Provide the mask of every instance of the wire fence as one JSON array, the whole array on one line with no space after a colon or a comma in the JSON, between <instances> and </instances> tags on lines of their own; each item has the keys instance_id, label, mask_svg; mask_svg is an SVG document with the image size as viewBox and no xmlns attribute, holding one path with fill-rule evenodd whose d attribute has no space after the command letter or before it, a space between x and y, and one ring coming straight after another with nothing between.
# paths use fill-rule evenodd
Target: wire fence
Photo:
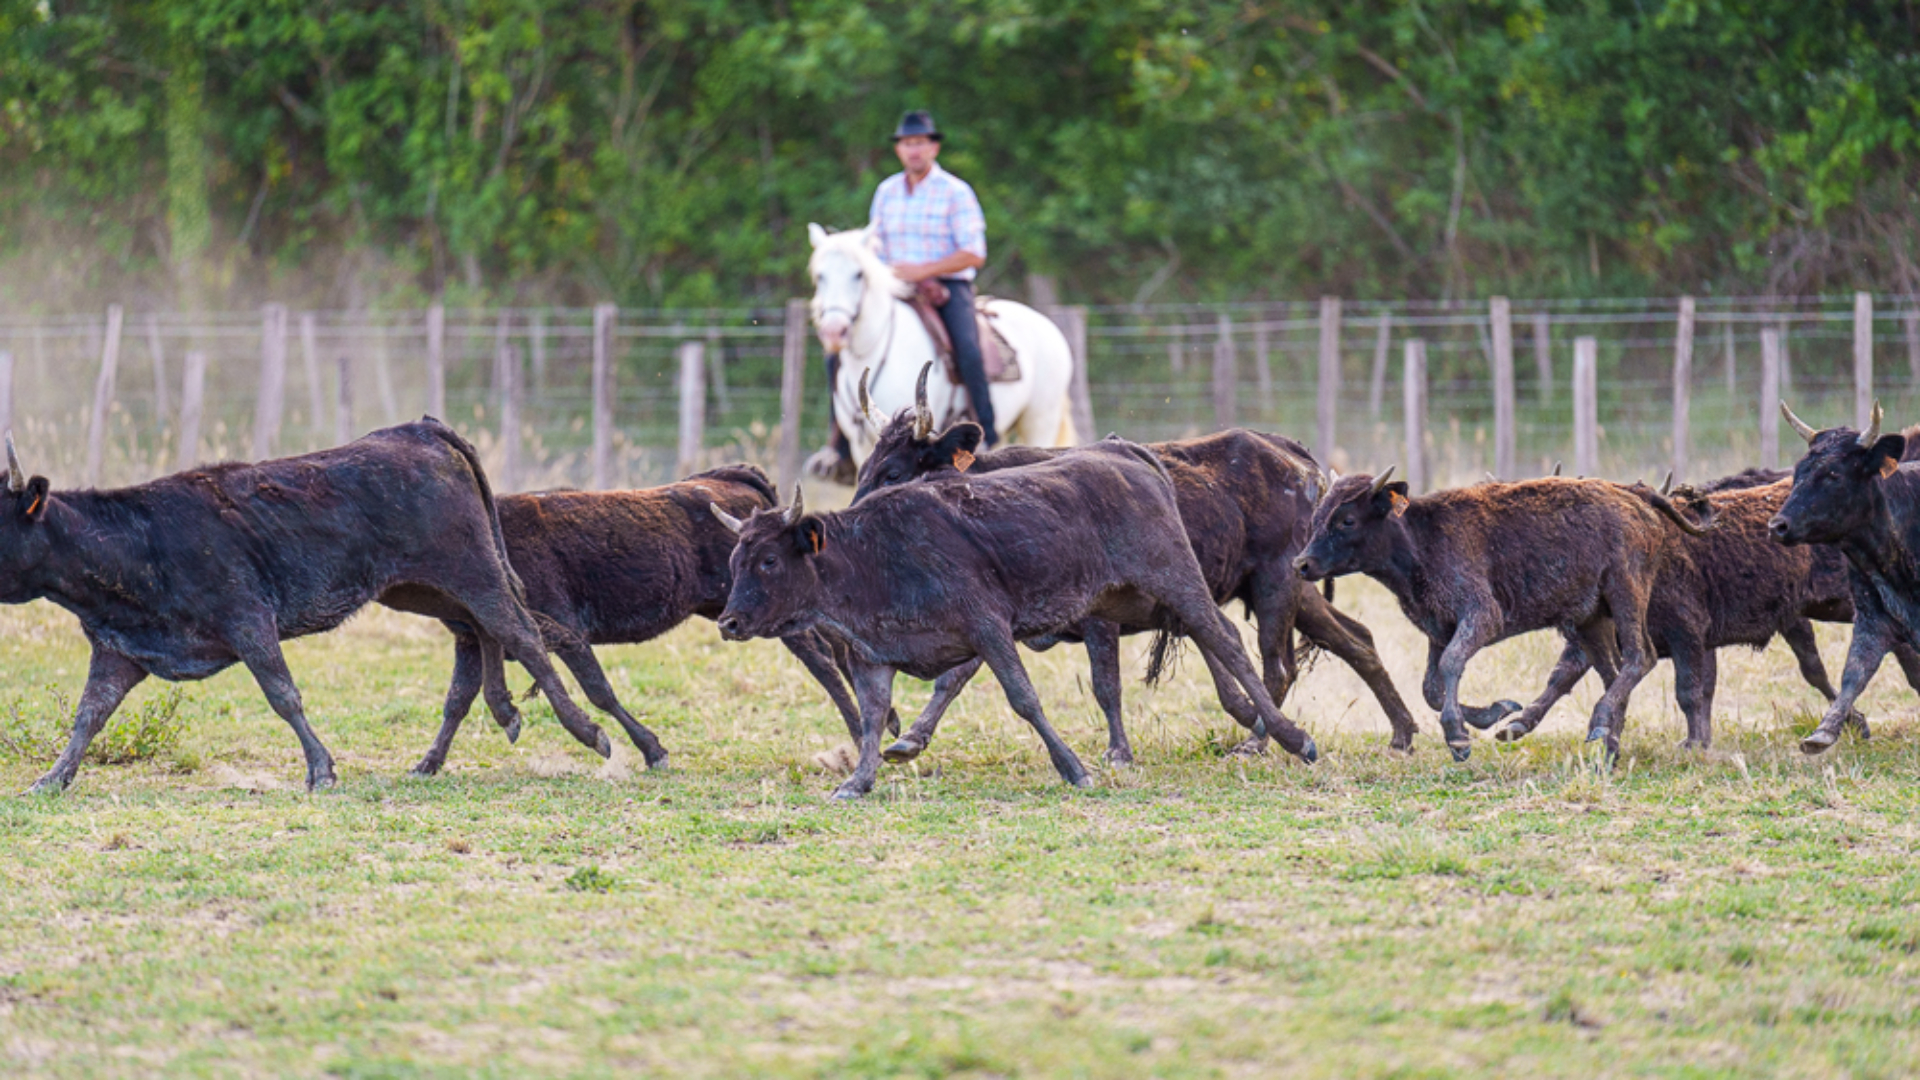
<instances>
[{"instance_id":1,"label":"wire fence","mask_svg":"<svg viewBox=\"0 0 1920 1080\"><path fill-rule=\"evenodd\" d=\"M63 484L140 482L193 462L305 452L435 409L476 443L502 489L644 485L723 457L774 466L782 429L797 424L801 447L824 442L829 421L823 362L810 332L789 333L805 306L670 310L572 308L289 312L282 308L205 315L115 310L51 317L0 317L0 423L10 424L31 467ZM1920 401L1920 303L1911 295L1511 301L1504 317L1488 302L1364 301L1078 308L1094 431L1149 441L1194 436L1230 422L1294 435L1340 470L1371 470L1409 458L1406 367L1412 341L1425 358L1424 403L1414 425L1427 488L1474 481L1498 467L1497 373L1504 348L1512 374L1512 475L1537 475L1576 459L1575 369L1581 338L1593 341L1595 475L1652 478L1684 457L1686 477L1702 478L1762 463L1767 340L1772 335L1777 393L1816 426L1855 422L1864 337L1870 391L1886 402L1889 425L1913 420ZM1685 350L1686 445L1675 452L1676 362ZM790 417L782 414L782 377L797 365L806 380ZM702 377L688 385L689 354ZM692 431L682 404L694 394ZM1677 330L1691 322L1684 351Z\"/></svg>"}]
</instances>

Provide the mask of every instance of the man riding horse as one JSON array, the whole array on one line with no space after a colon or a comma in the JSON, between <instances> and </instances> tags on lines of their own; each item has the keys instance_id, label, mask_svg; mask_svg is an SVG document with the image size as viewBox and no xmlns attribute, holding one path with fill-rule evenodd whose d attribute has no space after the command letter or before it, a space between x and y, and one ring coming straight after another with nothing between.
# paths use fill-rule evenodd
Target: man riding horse
<instances>
[{"instance_id":1,"label":"man riding horse","mask_svg":"<svg viewBox=\"0 0 1920 1080\"><path fill-rule=\"evenodd\" d=\"M904 170L881 181L871 203L869 233L877 239L877 253L903 281L915 285L934 280L945 286L946 300L937 309L951 341L953 356L989 448L999 440L974 311L973 278L986 259L985 218L971 185L936 165L942 138L928 110L905 112L891 139ZM850 446L836 423L828 446L814 455L809 471L851 484L854 470ZM827 356L829 389L837 383L838 354Z\"/></svg>"}]
</instances>

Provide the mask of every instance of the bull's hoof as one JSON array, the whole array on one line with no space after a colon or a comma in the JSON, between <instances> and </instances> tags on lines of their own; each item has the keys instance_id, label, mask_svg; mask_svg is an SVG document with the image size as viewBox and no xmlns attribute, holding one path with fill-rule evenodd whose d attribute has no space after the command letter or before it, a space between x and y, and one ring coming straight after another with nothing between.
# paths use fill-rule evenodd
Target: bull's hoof
<instances>
[{"instance_id":1,"label":"bull's hoof","mask_svg":"<svg viewBox=\"0 0 1920 1080\"><path fill-rule=\"evenodd\" d=\"M68 786L67 782L51 775L41 777L22 794L23 797L56 797L62 795Z\"/></svg>"},{"instance_id":2,"label":"bull's hoof","mask_svg":"<svg viewBox=\"0 0 1920 1080\"><path fill-rule=\"evenodd\" d=\"M903 764L913 761L925 750L925 745L903 739L893 743L880 752L883 760L891 764Z\"/></svg>"},{"instance_id":3,"label":"bull's hoof","mask_svg":"<svg viewBox=\"0 0 1920 1080\"><path fill-rule=\"evenodd\" d=\"M1515 742L1521 740L1531 733L1532 728L1525 725L1517 720L1495 734L1496 741L1503 742Z\"/></svg>"},{"instance_id":4,"label":"bull's hoof","mask_svg":"<svg viewBox=\"0 0 1920 1080\"><path fill-rule=\"evenodd\" d=\"M1679 745L1681 750L1688 751L1706 751L1711 744L1706 740L1689 737L1683 740Z\"/></svg>"},{"instance_id":5,"label":"bull's hoof","mask_svg":"<svg viewBox=\"0 0 1920 1080\"><path fill-rule=\"evenodd\" d=\"M1316 742L1309 737L1304 742L1297 755L1301 761L1307 764L1316 764L1320 757Z\"/></svg>"},{"instance_id":6,"label":"bull's hoof","mask_svg":"<svg viewBox=\"0 0 1920 1080\"><path fill-rule=\"evenodd\" d=\"M1869 723L1866 717L1857 711L1853 711L1848 718L1848 726L1852 727L1858 737L1864 741L1871 739L1871 731Z\"/></svg>"},{"instance_id":7,"label":"bull's hoof","mask_svg":"<svg viewBox=\"0 0 1920 1080\"><path fill-rule=\"evenodd\" d=\"M887 733L891 736L898 738L903 730L897 710L890 708L887 721Z\"/></svg>"},{"instance_id":8,"label":"bull's hoof","mask_svg":"<svg viewBox=\"0 0 1920 1080\"><path fill-rule=\"evenodd\" d=\"M1468 761L1471 756L1472 748L1471 743L1462 743L1448 742L1448 748L1455 763Z\"/></svg>"},{"instance_id":9,"label":"bull's hoof","mask_svg":"<svg viewBox=\"0 0 1920 1080\"><path fill-rule=\"evenodd\" d=\"M1244 758L1248 758L1264 756L1268 749L1268 740L1263 736L1256 735L1248 738L1235 746L1230 752L1230 756Z\"/></svg>"},{"instance_id":10,"label":"bull's hoof","mask_svg":"<svg viewBox=\"0 0 1920 1080\"><path fill-rule=\"evenodd\" d=\"M522 729L521 719L517 716L503 726L503 730L511 745L516 744Z\"/></svg>"},{"instance_id":11,"label":"bull's hoof","mask_svg":"<svg viewBox=\"0 0 1920 1080\"><path fill-rule=\"evenodd\" d=\"M596 753L604 759L611 757L611 741L604 730L596 730L595 734L596 738L593 748Z\"/></svg>"},{"instance_id":12,"label":"bull's hoof","mask_svg":"<svg viewBox=\"0 0 1920 1080\"><path fill-rule=\"evenodd\" d=\"M855 784L850 781L839 786L831 794L829 798L835 801L856 801L862 799L868 793L866 788Z\"/></svg>"},{"instance_id":13,"label":"bull's hoof","mask_svg":"<svg viewBox=\"0 0 1920 1080\"><path fill-rule=\"evenodd\" d=\"M1463 718L1466 723L1479 730L1488 730L1505 718L1522 711L1523 707L1517 702L1510 700L1501 700L1487 706L1464 710Z\"/></svg>"},{"instance_id":14,"label":"bull's hoof","mask_svg":"<svg viewBox=\"0 0 1920 1080\"><path fill-rule=\"evenodd\" d=\"M1810 755L1818 755L1832 746L1838 741L1839 735L1837 731L1823 727L1817 729L1801 740L1800 747L1803 753Z\"/></svg>"},{"instance_id":15,"label":"bull's hoof","mask_svg":"<svg viewBox=\"0 0 1920 1080\"><path fill-rule=\"evenodd\" d=\"M1609 734L1609 729L1607 725L1602 724L1591 727L1587 733L1585 741L1589 743L1606 740Z\"/></svg>"},{"instance_id":16,"label":"bull's hoof","mask_svg":"<svg viewBox=\"0 0 1920 1080\"><path fill-rule=\"evenodd\" d=\"M1130 747L1122 746L1109 747L1105 754L1105 760L1110 766L1119 767L1130 767L1136 763Z\"/></svg>"},{"instance_id":17,"label":"bull's hoof","mask_svg":"<svg viewBox=\"0 0 1920 1080\"><path fill-rule=\"evenodd\" d=\"M428 759L424 759L409 770L409 775L418 778L429 778L437 776L442 767L441 763Z\"/></svg>"},{"instance_id":18,"label":"bull's hoof","mask_svg":"<svg viewBox=\"0 0 1920 1080\"><path fill-rule=\"evenodd\" d=\"M1080 789L1091 789L1094 785L1094 781L1091 775L1083 773L1079 776L1069 781L1073 787Z\"/></svg>"},{"instance_id":19,"label":"bull's hoof","mask_svg":"<svg viewBox=\"0 0 1920 1080\"><path fill-rule=\"evenodd\" d=\"M337 783L337 777L331 772L316 776L310 777L307 784L307 789L311 794L333 788Z\"/></svg>"},{"instance_id":20,"label":"bull's hoof","mask_svg":"<svg viewBox=\"0 0 1920 1080\"><path fill-rule=\"evenodd\" d=\"M666 773L671 771L671 767L668 754L663 751L655 757L646 760L647 767L650 772Z\"/></svg>"}]
</instances>

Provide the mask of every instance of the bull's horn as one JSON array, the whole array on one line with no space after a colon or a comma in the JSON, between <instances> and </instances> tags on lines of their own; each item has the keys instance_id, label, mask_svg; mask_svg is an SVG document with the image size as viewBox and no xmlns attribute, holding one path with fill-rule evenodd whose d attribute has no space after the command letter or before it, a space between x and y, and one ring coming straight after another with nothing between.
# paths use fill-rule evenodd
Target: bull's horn
<instances>
[{"instance_id":1,"label":"bull's horn","mask_svg":"<svg viewBox=\"0 0 1920 1080\"><path fill-rule=\"evenodd\" d=\"M1672 495L1674 474L1672 470L1668 470L1662 484L1657 492L1663 497L1668 497Z\"/></svg>"},{"instance_id":2,"label":"bull's horn","mask_svg":"<svg viewBox=\"0 0 1920 1080\"><path fill-rule=\"evenodd\" d=\"M803 492L800 484L796 481L792 501L783 513L782 520L784 525L789 527L796 523L804 513Z\"/></svg>"},{"instance_id":3,"label":"bull's horn","mask_svg":"<svg viewBox=\"0 0 1920 1080\"><path fill-rule=\"evenodd\" d=\"M1397 465L1391 465L1375 479L1370 490L1370 494L1378 494L1390 481Z\"/></svg>"},{"instance_id":4,"label":"bull's horn","mask_svg":"<svg viewBox=\"0 0 1920 1080\"><path fill-rule=\"evenodd\" d=\"M10 431L5 434L5 445L6 461L9 473L9 487L12 492L17 493L24 491L27 485L27 477L22 468L17 456L12 435Z\"/></svg>"},{"instance_id":5,"label":"bull's horn","mask_svg":"<svg viewBox=\"0 0 1920 1080\"><path fill-rule=\"evenodd\" d=\"M710 509L715 518L733 533L737 535L743 531L745 522L729 514L716 503L710 503Z\"/></svg>"},{"instance_id":6,"label":"bull's horn","mask_svg":"<svg viewBox=\"0 0 1920 1080\"><path fill-rule=\"evenodd\" d=\"M924 440L931 434L934 422L927 396L927 383L933 364L929 361L923 367L917 378L915 390L915 425L914 436L916 440Z\"/></svg>"},{"instance_id":7,"label":"bull's horn","mask_svg":"<svg viewBox=\"0 0 1920 1080\"><path fill-rule=\"evenodd\" d=\"M1562 476L1563 462L1556 459L1551 471L1552 476L1557 477Z\"/></svg>"},{"instance_id":8,"label":"bull's horn","mask_svg":"<svg viewBox=\"0 0 1920 1080\"><path fill-rule=\"evenodd\" d=\"M1864 448L1871 448L1881 435L1883 412L1880 402L1876 400L1872 408L1870 425L1867 431L1860 436L1859 445Z\"/></svg>"},{"instance_id":9,"label":"bull's horn","mask_svg":"<svg viewBox=\"0 0 1920 1080\"><path fill-rule=\"evenodd\" d=\"M1807 443L1811 444L1819 432L1803 421L1794 414L1786 402L1782 401L1780 406L1783 416L1791 426Z\"/></svg>"},{"instance_id":10,"label":"bull's horn","mask_svg":"<svg viewBox=\"0 0 1920 1080\"><path fill-rule=\"evenodd\" d=\"M886 425L886 418L873 406L868 387L868 379L872 369L863 369L858 386L858 401L863 420L877 435Z\"/></svg>"}]
</instances>

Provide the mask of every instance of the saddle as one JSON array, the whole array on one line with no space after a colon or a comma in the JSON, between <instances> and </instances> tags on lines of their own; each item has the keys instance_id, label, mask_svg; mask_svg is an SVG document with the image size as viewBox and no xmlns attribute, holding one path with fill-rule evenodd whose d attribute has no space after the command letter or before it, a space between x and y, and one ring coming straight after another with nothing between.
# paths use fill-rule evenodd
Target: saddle
<instances>
[{"instance_id":1,"label":"saddle","mask_svg":"<svg viewBox=\"0 0 1920 1080\"><path fill-rule=\"evenodd\" d=\"M957 386L964 385L954 354L950 336L938 310L951 297L948 288L936 278L918 282L910 302L934 343L936 353L950 382ZM1015 382L1022 377L1016 353L995 326L991 306L995 299L977 295L974 305L978 339L988 382Z\"/></svg>"}]
</instances>

